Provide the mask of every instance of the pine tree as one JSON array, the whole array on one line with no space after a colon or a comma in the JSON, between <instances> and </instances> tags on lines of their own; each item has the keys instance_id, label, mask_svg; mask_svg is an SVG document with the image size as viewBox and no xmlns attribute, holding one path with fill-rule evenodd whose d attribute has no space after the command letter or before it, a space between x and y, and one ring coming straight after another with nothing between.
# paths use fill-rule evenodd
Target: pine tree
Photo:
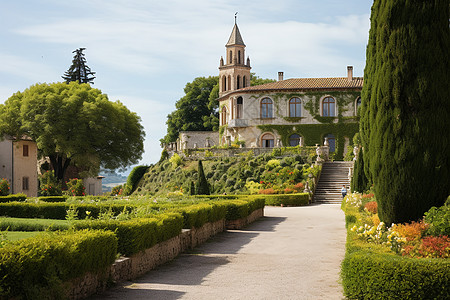
<instances>
[{"instance_id":1,"label":"pine tree","mask_svg":"<svg viewBox=\"0 0 450 300\"><path fill-rule=\"evenodd\" d=\"M75 53L72 64L62 77L67 83L74 81L78 81L80 83L87 83L94 84L93 80L97 77L92 76L96 73L92 72L90 68L86 65L86 61L85 56L83 52L86 48L80 48L73 51L72 53Z\"/></svg>"},{"instance_id":2,"label":"pine tree","mask_svg":"<svg viewBox=\"0 0 450 300\"><path fill-rule=\"evenodd\" d=\"M450 191L449 159L450 147L448 130L450 126L449 75L449 55L450 41L448 0L375 0L372 8L371 21L366 57L360 129L364 152L364 163L368 174L373 182L378 203L380 219L388 224L406 222L419 219L430 207L442 205Z\"/></svg>"},{"instance_id":3,"label":"pine tree","mask_svg":"<svg viewBox=\"0 0 450 300\"><path fill-rule=\"evenodd\" d=\"M210 194L208 182L207 181L204 172L202 162L200 159L198 162L198 175L197 190L197 195L208 195Z\"/></svg>"}]
</instances>

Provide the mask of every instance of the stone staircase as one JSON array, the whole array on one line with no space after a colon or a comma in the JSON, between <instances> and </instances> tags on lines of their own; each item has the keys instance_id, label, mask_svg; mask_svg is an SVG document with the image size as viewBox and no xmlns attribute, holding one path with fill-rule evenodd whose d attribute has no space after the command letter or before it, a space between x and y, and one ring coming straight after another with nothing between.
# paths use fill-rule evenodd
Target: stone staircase
<instances>
[{"instance_id":1,"label":"stone staircase","mask_svg":"<svg viewBox=\"0 0 450 300\"><path fill-rule=\"evenodd\" d=\"M313 198L313 202L318 203L325 203L340 204L342 201L341 187L345 185L349 193L350 181L348 177L349 168L353 166L353 162L348 162L336 161L334 162L326 162L323 164L321 174Z\"/></svg>"}]
</instances>

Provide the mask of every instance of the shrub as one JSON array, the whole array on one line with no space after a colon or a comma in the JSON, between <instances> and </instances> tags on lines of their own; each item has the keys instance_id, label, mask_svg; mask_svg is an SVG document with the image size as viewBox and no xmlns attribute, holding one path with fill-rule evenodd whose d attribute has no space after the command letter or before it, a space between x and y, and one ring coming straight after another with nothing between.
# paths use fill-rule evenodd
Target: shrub
<instances>
[{"instance_id":1,"label":"shrub","mask_svg":"<svg viewBox=\"0 0 450 300\"><path fill-rule=\"evenodd\" d=\"M111 196L115 196L122 195L123 193L124 185L120 185L113 187L110 194Z\"/></svg>"},{"instance_id":2,"label":"shrub","mask_svg":"<svg viewBox=\"0 0 450 300\"><path fill-rule=\"evenodd\" d=\"M0 196L0 202L9 202L18 201L22 202L26 200L27 198L28 197L24 194L20 193L21 194L15 194L4 196Z\"/></svg>"},{"instance_id":3,"label":"shrub","mask_svg":"<svg viewBox=\"0 0 450 300\"><path fill-rule=\"evenodd\" d=\"M375 201L369 201L371 202L366 203L364 207L364 209L368 212L372 214L377 214L377 202Z\"/></svg>"},{"instance_id":4,"label":"shrub","mask_svg":"<svg viewBox=\"0 0 450 300\"><path fill-rule=\"evenodd\" d=\"M61 185L59 183L55 175L54 176L54 171L47 171L39 177L40 181L40 190L39 194L42 196L58 196L62 195Z\"/></svg>"},{"instance_id":5,"label":"shrub","mask_svg":"<svg viewBox=\"0 0 450 300\"><path fill-rule=\"evenodd\" d=\"M425 222L430 225L426 233L426 234L435 236L440 235L445 235L450 236L450 205L445 205L438 208L433 206L429 211L425 213Z\"/></svg>"},{"instance_id":6,"label":"shrub","mask_svg":"<svg viewBox=\"0 0 450 300\"><path fill-rule=\"evenodd\" d=\"M64 193L70 196L85 196L85 188L82 179L74 178L73 178L66 182L67 188L68 189Z\"/></svg>"},{"instance_id":7,"label":"shrub","mask_svg":"<svg viewBox=\"0 0 450 300\"><path fill-rule=\"evenodd\" d=\"M174 169L180 165L181 165L182 161L182 159L176 152L169 160L172 165L172 166Z\"/></svg>"},{"instance_id":8,"label":"shrub","mask_svg":"<svg viewBox=\"0 0 450 300\"><path fill-rule=\"evenodd\" d=\"M0 196L5 196L9 195L10 191L10 188L8 180L4 178L3 177L0 181Z\"/></svg>"},{"instance_id":9,"label":"shrub","mask_svg":"<svg viewBox=\"0 0 450 300\"><path fill-rule=\"evenodd\" d=\"M67 196L47 196L43 197L39 197L38 199L39 201L48 202L65 202L67 200Z\"/></svg>"},{"instance_id":10,"label":"shrub","mask_svg":"<svg viewBox=\"0 0 450 300\"><path fill-rule=\"evenodd\" d=\"M406 242L407 241L419 240L427 229L428 228L428 224L424 223L423 220L419 222L414 222L403 224L395 224L392 226L393 230L399 234L402 237L406 238Z\"/></svg>"},{"instance_id":11,"label":"shrub","mask_svg":"<svg viewBox=\"0 0 450 300\"><path fill-rule=\"evenodd\" d=\"M140 181L144 175L147 171L149 167L144 165L145 166L138 166L134 167L132 171L130 173L127 179L126 188L126 194L128 195L133 193L136 189Z\"/></svg>"},{"instance_id":12,"label":"shrub","mask_svg":"<svg viewBox=\"0 0 450 300\"><path fill-rule=\"evenodd\" d=\"M198 162L198 179L196 189L196 193L199 195L209 195L210 193L209 186L204 173L202 162L200 159Z\"/></svg>"},{"instance_id":13,"label":"shrub","mask_svg":"<svg viewBox=\"0 0 450 300\"><path fill-rule=\"evenodd\" d=\"M299 193L295 194L286 194L268 195L262 196L265 201L265 205L272 206L301 206L308 205L310 200L310 195L307 193Z\"/></svg>"},{"instance_id":14,"label":"shrub","mask_svg":"<svg viewBox=\"0 0 450 300\"><path fill-rule=\"evenodd\" d=\"M450 238L447 236L429 236L425 237L417 243L408 245L405 246L402 251L402 255L417 258L450 258Z\"/></svg>"},{"instance_id":15,"label":"shrub","mask_svg":"<svg viewBox=\"0 0 450 300\"><path fill-rule=\"evenodd\" d=\"M80 276L88 272L97 272L103 270L114 262L117 252L117 240L112 231L102 231L85 230L77 232L47 233L9 244L0 249L0 297L6 299L15 298L20 299L54 299L67 297L63 293L63 282Z\"/></svg>"}]
</instances>

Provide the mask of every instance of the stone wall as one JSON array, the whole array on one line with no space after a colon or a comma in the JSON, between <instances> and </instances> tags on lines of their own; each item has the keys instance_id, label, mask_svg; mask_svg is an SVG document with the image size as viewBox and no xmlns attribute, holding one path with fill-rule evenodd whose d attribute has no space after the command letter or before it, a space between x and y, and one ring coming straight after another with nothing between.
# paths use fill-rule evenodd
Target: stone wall
<instances>
[{"instance_id":1,"label":"stone wall","mask_svg":"<svg viewBox=\"0 0 450 300\"><path fill-rule=\"evenodd\" d=\"M134 279L143 275L157 266L165 263L175 258L181 253L193 248L205 242L213 236L228 229L239 229L253 222L264 215L264 209L259 209L252 213L246 218L229 222L222 220L212 223L206 223L201 228L184 229L180 235L163 242L130 257L122 257L116 260L114 264L107 269L97 273L88 273L81 277L65 283L66 299L84 299L96 293L104 291L109 284Z\"/></svg>"}]
</instances>

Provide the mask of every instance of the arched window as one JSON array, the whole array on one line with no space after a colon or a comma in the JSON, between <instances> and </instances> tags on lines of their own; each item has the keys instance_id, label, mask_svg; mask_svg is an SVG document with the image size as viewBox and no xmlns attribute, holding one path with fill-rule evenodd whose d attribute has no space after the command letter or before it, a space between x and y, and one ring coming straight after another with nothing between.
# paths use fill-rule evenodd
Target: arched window
<instances>
[{"instance_id":1,"label":"arched window","mask_svg":"<svg viewBox=\"0 0 450 300\"><path fill-rule=\"evenodd\" d=\"M296 134L292 134L289 138L289 145L293 147L294 146L298 146L300 143L300 135Z\"/></svg>"},{"instance_id":2,"label":"arched window","mask_svg":"<svg viewBox=\"0 0 450 300\"><path fill-rule=\"evenodd\" d=\"M261 138L261 146L264 148L273 148L274 146L274 138L272 134L268 133L265 133Z\"/></svg>"},{"instance_id":3,"label":"arched window","mask_svg":"<svg viewBox=\"0 0 450 300\"><path fill-rule=\"evenodd\" d=\"M335 99L331 97L327 97L323 99L322 106L322 116L333 117L335 117Z\"/></svg>"},{"instance_id":4,"label":"arched window","mask_svg":"<svg viewBox=\"0 0 450 300\"><path fill-rule=\"evenodd\" d=\"M289 116L292 117L301 117L301 102L300 98L291 98L289 102Z\"/></svg>"},{"instance_id":5,"label":"arched window","mask_svg":"<svg viewBox=\"0 0 450 300\"><path fill-rule=\"evenodd\" d=\"M222 79L222 90L223 92L227 90L227 83L226 76L223 76Z\"/></svg>"},{"instance_id":6,"label":"arched window","mask_svg":"<svg viewBox=\"0 0 450 300\"><path fill-rule=\"evenodd\" d=\"M335 152L335 136L333 134L329 134L324 137L328 138L328 141L330 149L329 151L331 152Z\"/></svg>"},{"instance_id":7,"label":"arched window","mask_svg":"<svg viewBox=\"0 0 450 300\"><path fill-rule=\"evenodd\" d=\"M246 76L243 76L243 88L247 87L246 86Z\"/></svg>"},{"instance_id":8,"label":"arched window","mask_svg":"<svg viewBox=\"0 0 450 300\"><path fill-rule=\"evenodd\" d=\"M224 106L222 107L221 116L221 124L222 126L227 124L227 111L226 106Z\"/></svg>"},{"instance_id":9,"label":"arched window","mask_svg":"<svg viewBox=\"0 0 450 300\"><path fill-rule=\"evenodd\" d=\"M238 97L236 103L236 117L237 119L241 119L243 116L243 99L242 97Z\"/></svg>"},{"instance_id":10,"label":"arched window","mask_svg":"<svg viewBox=\"0 0 450 300\"><path fill-rule=\"evenodd\" d=\"M356 102L356 109L355 114L358 115L360 114L358 112L361 105L361 97L357 97Z\"/></svg>"},{"instance_id":11,"label":"arched window","mask_svg":"<svg viewBox=\"0 0 450 300\"><path fill-rule=\"evenodd\" d=\"M237 88L235 89L240 89L240 78L241 80L240 75L237 76L236 86Z\"/></svg>"},{"instance_id":12,"label":"arched window","mask_svg":"<svg viewBox=\"0 0 450 300\"><path fill-rule=\"evenodd\" d=\"M263 98L261 102L261 118L273 118L273 103L271 99L269 98Z\"/></svg>"},{"instance_id":13,"label":"arched window","mask_svg":"<svg viewBox=\"0 0 450 300\"><path fill-rule=\"evenodd\" d=\"M238 50L238 64L241 64L241 52L242 51Z\"/></svg>"},{"instance_id":14,"label":"arched window","mask_svg":"<svg viewBox=\"0 0 450 300\"><path fill-rule=\"evenodd\" d=\"M231 65L232 61L232 52L230 49L229 56L229 62Z\"/></svg>"},{"instance_id":15,"label":"arched window","mask_svg":"<svg viewBox=\"0 0 450 300\"><path fill-rule=\"evenodd\" d=\"M232 84L231 80L231 76L229 74L228 78L227 82L228 80L228 83L227 90L231 90L231 82Z\"/></svg>"}]
</instances>

